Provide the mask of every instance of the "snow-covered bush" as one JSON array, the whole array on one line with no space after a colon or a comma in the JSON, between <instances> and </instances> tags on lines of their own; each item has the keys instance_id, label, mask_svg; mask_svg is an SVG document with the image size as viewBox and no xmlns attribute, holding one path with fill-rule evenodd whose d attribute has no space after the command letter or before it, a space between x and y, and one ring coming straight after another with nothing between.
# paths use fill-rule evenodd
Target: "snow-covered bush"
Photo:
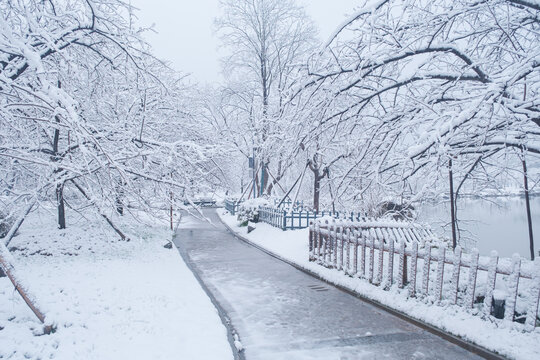
<instances>
[{"instance_id":1,"label":"snow-covered bush","mask_svg":"<svg viewBox=\"0 0 540 360\"><path fill-rule=\"evenodd\" d=\"M237 214L237 218L240 226L247 226L249 221L254 222L258 222L259 211L258 211L261 206L271 206L271 202L264 198L257 198L255 199L251 199L243 202L239 207Z\"/></svg>"}]
</instances>

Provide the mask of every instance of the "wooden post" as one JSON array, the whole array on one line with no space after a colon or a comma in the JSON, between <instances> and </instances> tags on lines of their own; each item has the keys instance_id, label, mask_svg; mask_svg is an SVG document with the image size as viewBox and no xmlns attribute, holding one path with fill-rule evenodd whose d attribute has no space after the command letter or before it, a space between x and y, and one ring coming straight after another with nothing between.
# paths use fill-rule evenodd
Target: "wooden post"
<instances>
[{"instance_id":1,"label":"wooden post","mask_svg":"<svg viewBox=\"0 0 540 360\"><path fill-rule=\"evenodd\" d=\"M318 262L321 263L321 251L323 239L323 236L321 232L320 225L321 224L317 223L318 234L317 253Z\"/></svg>"},{"instance_id":2,"label":"wooden post","mask_svg":"<svg viewBox=\"0 0 540 360\"><path fill-rule=\"evenodd\" d=\"M331 258L333 261L333 268L338 268L338 237L337 233L338 229L338 226L335 220L333 220L333 225L334 233L332 250L333 254L333 258Z\"/></svg>"},{"instance_id":3,"label":"wooden post","mask_svg":"<svg viewBox=\"0 0 540 360\"><path fill-rule=\"evenodd\" d=\"M370 259L369 264L369 269L368 278L370 283L373 283L374 277L374 245L375 239L370 232L369 237Z\"/></svg>"},{"instance_id":4,"label":"wooden post","mask_svg":"<svg viewBox=\"0 0 540 360\"><path fill-rule=\"evenodd\" d=\"M426 244L425 246L424 263L423 271L422 292L425 297L428 297L429 287L430 264L431 262L431 248L430 244Z\"/></svg>"},{"instance_id":5,"label":"wooden post","mask_svg":"<svg viewBox=\"0 0 540 360\"><path fill-rule=\"evenodd\" d=\"M525 329L528 331L533 331L536 326L536 321L539 303L540 295L540 259L537 258L534 263L534 269L533 274L532 285L530 289L530 296L531 296L527 312L525 324Z\"/></svg>"},{"instance_id":6,"label":"wooden post","mask_svg":"<svg viewBox=\"0 0 540 360\"><path fill-rule=\"evenodd\" d=\"M353 248L354 246L353 255L353 276L357 276L358 272L358 232L355 230L351 229L351 233L350 234L353 238Z\"/></svg>"},{"instance_id":7,"label":"wooden post","mask_svg":"<svg viewBox=\"0 0 540 360\"><path fill-rule=\"evenodd\" d=\"M401 238L399 248L399 262L398 287L403 288L405 284L406 265L405 260L406 255L405 252L405 240Z\"/></svg>"},{"instance_id":8,"label":"wooden post","mask_svg":"<svg viewBox=\"0 0 540 360\"><path fill-rule=\"evenodd\" d=\"M512 270L508 282L509 284L508 289L510 293L508 298L505 304L505 310L504 319L510 321L514 321L514 316L516 305L518 290L520 273L521 265L521 260L518 254L513 254Z\"/></svg>"},{"instance_id":9,"label":"wooden post","mask_svg":"<svg viewBox=\"0 0 540 360\"><path fill-rule=\"evenodd\" d=\"M442 247L439 248L438 257L437 273L436 284L435 294L437 297L438 301L442 300L442 295L443 285L444 275L445 257L446 249Z\"/></svg>"},{"instance_id":10,"label":"wooden post","mask_svg":"<svg viewBox=\"0 0 540 360\"><path fill-rule=\"evenodd\" d=\"M484 314L489 315L491 314L492 300L493 296L493 292L495 288L498 260L498 256L496 251L492 251L488 268L486 288L486 292L484 302L484 308L483 310Z\"/></svg>"},{"instance_id":11,"label":"wooden post","mask_svg":"<svg viewBox=\"0 0 540 360\"><path fill-rule=\"evenodd\" d=\"M453 293L452 296L452 300L454 304L457 304L457 298L458 294L459 282L461 263L461 259L462 251L461 247L456 247L455 251L454 252L453 266L452 285L452 289Z\"/></svg>"},{"instance_id":12,"label":"wooden post","mask_svg":"<svg viewBox=\"0 0 540 360\"><path fill-rule=\"evenodd\" d=\"M360 230L360 243L361 249L360 270L360 275L365 278L365 273L366 253L366 243L367 239L365 235L365 231L361 229Z\"/></svg>"},{"instance_id":13,"label":"wooden post","mask_svg":"<svg viewBox=\"0 0 540 360\"><path fill-rule=\"evenodd\" d=\"M393 274L394 254L394 240L390 238L389 243L389 253L388 272L387 287L389 288L392 286L393 282Z\"/></svg>"},{"instance_id":14,"label":"wooden post","mask_svg":"<svg viewBox=\"0 0 540 360\"><path fill-rule=\"evenodd\" d=\"M350 273L350 246L351 244L350 239L351 235L350 234L351 230L350 228L346 228L346 232L344 232L344 240L346 243L345 254L346 258L345 263L345 272L348 276Z\"/></svg>"},{"instance_id":15,"label":"wooden post","mask_svg":"<svg viewBox=\"0 0 540 360\"><path fill-rule=\"evenodd\" d=\"M378 266L377 279L377 284L382 286L383 276L384 254L384 239L381 237L379 240Z\"/></svg>"},{"instance_id":16,"label":"wooden post","mask_svg":"<svg viewBox=\"0 0 540 360\"><path fill-rule=\"evenodd\" d=\"M313 231L314 233L313 225L311 222L309 225L309 255L308 260L311 261L313 260L313 250L314 246L313 242L314 236Z\"/></svg>"},{"instance_id":17,"label":"wooden post","mask_svg":"<svg viewBox=\"0 0 540 360\"><path fill-rule=\"evenodd\" d=\"M345 240L344 227L342 224L340 227L340 241L339 248L340 258L338 264L339 271L344 269L344 246Z\"/></svg>"},{"instance_id":18,"label":"wooden post","mask_svg":"<svg viewBox=\"0 0 540 360\"><path fill-rule=\"evenodd\" d=\"M475 298L475 292L477 276L478 268L479 257L479 253L477 249L474 249L471 255L471 262L469 272L467 299L465 305L471 308L473 307Z\"/></svg>"},{"instance_id":19,"label":"wooden post","mask_svg":"<svg viewBox=\"0 0 540 360\"><path fill-rule=\"evenodd\" d=\"M417 267L418 249L418 245L417 241L413 241L412 243L411 262L410 267L409 288L409 296L411 297L415 297L416 295L416 283Z\"/></svg>"}]
</instances>

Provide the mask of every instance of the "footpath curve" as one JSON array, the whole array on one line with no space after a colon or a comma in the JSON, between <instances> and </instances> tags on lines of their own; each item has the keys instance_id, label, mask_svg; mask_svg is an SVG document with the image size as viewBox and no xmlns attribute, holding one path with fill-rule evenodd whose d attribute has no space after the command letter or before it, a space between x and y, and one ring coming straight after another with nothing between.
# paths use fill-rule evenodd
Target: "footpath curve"
<instances>
[{"instance_id":1,"label":"footpath curve","mask_svg":"<svg viewBox=\"0 0 540 360\"><path fill-rule=\"evenodd\" d=\"M240 335L246 359L377 359L474 359L499 357L474 346L463 348L464 344L449 341L431 329L413 323L323 281L291 264L231 233L219 219L214 209L208 209L203 213L214 224L188 217L175 236L175 243L183 257L218 307L223 317Z\"/></svg>"}]
</instances>

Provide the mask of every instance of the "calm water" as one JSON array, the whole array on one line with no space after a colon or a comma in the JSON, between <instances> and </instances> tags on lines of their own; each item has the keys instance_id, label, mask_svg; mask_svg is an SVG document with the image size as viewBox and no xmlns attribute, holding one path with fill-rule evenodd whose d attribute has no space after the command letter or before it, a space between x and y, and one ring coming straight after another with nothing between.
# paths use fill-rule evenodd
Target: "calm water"
<instances>
[{"instance_id":1,"label":"calm water","mask_svg":"<svg viewBox=\"0 0 540 360\"><path fill-rule=\"evenodd\" d=\"M468 249L477 247L482 255L489 255L491 250L496 250L500 256L508 257L517 252L524 257L529 258L530 254L525 202L525 198L515 197L497 198L490 198L491 201L480 199L460 199L458 203L458 217L461 234L461 247ZM450 214L450 206L449 202L435 204L425 203L418 207L419 213L419 221L430 224L435 231L451 239ZM533 227L533 233L535 240L535 252L538 257L540 249L540 196L531 197L531 207Z\"/></svg>"}]
</instances>

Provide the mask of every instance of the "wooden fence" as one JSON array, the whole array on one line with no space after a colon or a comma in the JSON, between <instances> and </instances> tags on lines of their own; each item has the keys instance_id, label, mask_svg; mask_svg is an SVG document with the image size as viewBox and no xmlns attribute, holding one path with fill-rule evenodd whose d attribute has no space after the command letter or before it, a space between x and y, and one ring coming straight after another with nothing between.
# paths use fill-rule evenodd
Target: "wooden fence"
<instances>
[{"instance_id":1,"label":"wooden fence","mask_svg":"<svg viewBox=\"0 0 540 360\"><path fill-rule=\"evenodd\" d=\"M471 254L463 254L460 248L452 252L444 246L434 247L433 234L429 231L414 225L397 221L379 222L331 222L318 220L310 225L309 240L309 260L344 273L349 276L367 279L371 283L386 290L390 289L394 284L401 288L407 288L409 297L419 297L441 304L454 304L467 308L478 308L477 314L491 316L494 312L494 298L504 301L504 320L524 322L526 331L532 331L536 327L540 292L540 260L533 262L523 261L516 255L511 259L500 258L494 253L489 257L480 257L476 250ZM496 294L496 285L499 281L508 288L506 294Z\"/></svg>"}]
</instances>

